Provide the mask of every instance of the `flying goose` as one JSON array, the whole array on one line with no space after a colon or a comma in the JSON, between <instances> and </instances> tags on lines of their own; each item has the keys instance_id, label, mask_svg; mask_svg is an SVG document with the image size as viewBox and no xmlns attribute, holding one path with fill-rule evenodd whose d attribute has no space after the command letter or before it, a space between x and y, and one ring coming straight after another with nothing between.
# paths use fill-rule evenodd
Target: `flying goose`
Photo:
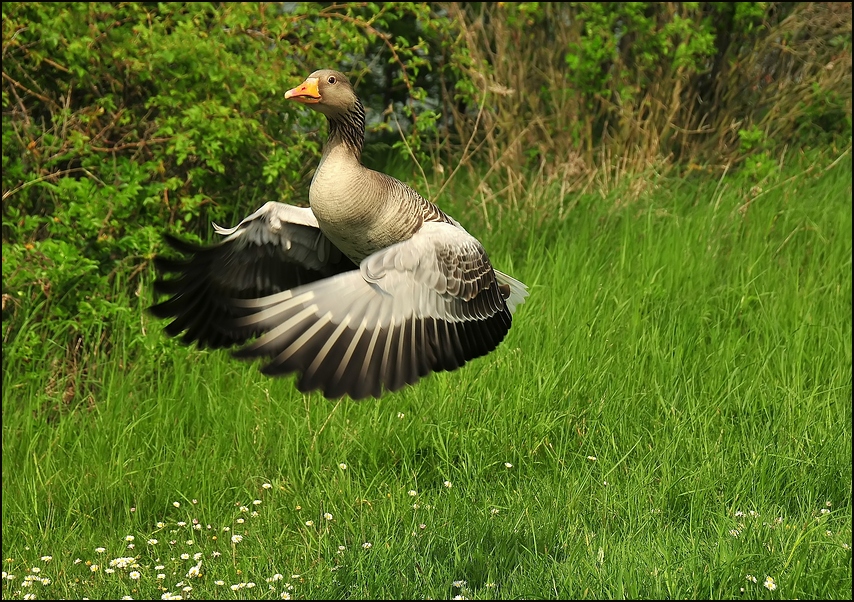
<instances>
[{"instance_id":1,"label":"flying goose","mask_svg":"<svg viewBox=\"0 0 854 602\"><path fill-rule=\"evenodd\" d=\"M296 385L301 392L320 390L325 397L372 398L414 383L432 371L452 370L495 349L511 327L511 315L528 294L526 285L493 268L481 243L452 218L401 181L361 165L365 126L365 111L346 75L334 70L319 70L283 95L327 116L329 135L309 190L310 209L270 201L231 229L212 224L223 240L210 246L198 246L167 234L166 240L184 259L155 258L159 276L154 290L171 297L149 309L158 318L173 318L164 331L202 349L245 345L233 353L239 358L268 357L261 371L269 375L298 374Z\"/></svg>"}]
</instances>

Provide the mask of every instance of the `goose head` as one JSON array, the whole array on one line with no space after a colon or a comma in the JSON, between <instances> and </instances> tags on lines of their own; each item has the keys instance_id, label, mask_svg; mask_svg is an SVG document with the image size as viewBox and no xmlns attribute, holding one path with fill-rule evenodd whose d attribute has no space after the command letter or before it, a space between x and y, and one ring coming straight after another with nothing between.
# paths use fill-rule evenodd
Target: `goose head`
<instances>
[{"instance_id":1,"label":"goose head","mask_svg":"<svg viewBox=\"0 0 854 602\"><path fill-rule=\"evenodd\" d=\"M302 103L332 119L336 119L354 110L359 101L349 80L343 73L334 70L325 69L312 72L301 84L285 93L284 97Z\"/></svg>"},{"instance_id":2,"label":"goose head","mask_svg":"<svg viewBox=\"0 0 854 602\"><path fill-rule=\"evenodd\" d=\"M327 150L341 143L351 150L356 159L360 160L365 134L365 111L348 78L339 71L324 69L313 72L301 84L285 93L284 97L301 103L326 116L329 126L329 135Z\"/></svg>"}]
</instances>

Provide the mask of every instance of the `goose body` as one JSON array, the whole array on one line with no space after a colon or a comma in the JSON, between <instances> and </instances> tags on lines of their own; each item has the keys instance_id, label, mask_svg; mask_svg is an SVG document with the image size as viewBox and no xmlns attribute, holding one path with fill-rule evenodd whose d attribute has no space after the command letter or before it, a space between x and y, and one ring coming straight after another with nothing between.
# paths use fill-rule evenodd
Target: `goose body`
<instances>
[{"instance_id":1,"label":"goose body","mask_svg":"<svg viewBox=\"0 0 854 602\"><path fill-rule=\"evenodd\" d=\"M245 346L235 352L236 357L266 357L269 361L261 370L270 375L298 373L297 387L302 391L320 390L327 398L378 396L416 382L431 371L452 370L495 349L510 329L512 313L528 294L524 284L494 269L482 245L458 223L403 182L361 165L365 123L364 109L345 75L333 70L319 70L284 95L326 115L330 133L309 190L310 209L270 202L229 230L213 225L224 239L217 244L200 248L167 235L167 242L187 256L185 260L155 259L161 275L154 288L172 297L150 309L158 317L173 318L165 332L201 347Z\"/></svg>"}]
</instances>

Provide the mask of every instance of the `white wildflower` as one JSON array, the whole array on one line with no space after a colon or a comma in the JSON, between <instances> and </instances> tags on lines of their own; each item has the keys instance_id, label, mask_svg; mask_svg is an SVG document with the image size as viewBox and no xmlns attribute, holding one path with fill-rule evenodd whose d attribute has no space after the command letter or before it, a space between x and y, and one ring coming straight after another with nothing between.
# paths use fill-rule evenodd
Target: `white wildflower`
<instances>
[{"instance_id":1,"label":"white wildflower","mask_svg":"<svg viewBox=\"0 0 854 602\"><path fill-rule=\"evenodd\" d=\"M186 575L187 578L199 578L201 566L203 561L199 560L199 562L195 566L191 567Z\"/></svg>"}]
</instances>

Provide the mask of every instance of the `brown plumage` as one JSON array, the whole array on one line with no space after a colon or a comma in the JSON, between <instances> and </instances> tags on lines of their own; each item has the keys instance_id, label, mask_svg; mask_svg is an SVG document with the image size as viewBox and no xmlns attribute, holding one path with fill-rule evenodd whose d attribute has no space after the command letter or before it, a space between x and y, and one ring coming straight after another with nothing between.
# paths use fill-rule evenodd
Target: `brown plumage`
<instances>
[{"instance_id":1,"label":"brown plumage","mask_svg":"<svg viewBox=\"0 0 854 602\"><path fill-rule=\"evenodd\" d=\"M284 95L326 115L330 133L309 191L310 210L271 201L232 229L214 228L226 238L213 246L199 247L168 236L170 244L188 257L184 260L156 259L161 278L154 284L157 291L172 297L150 308L155 316L174 319L164 330L173 337L183 333L181 341L214 348L245 345L234 353L240 358L267 357L263 372L272 375L298 373L297 386L301 391L320 390L328 399L346 395L358 399L400 389L433 371L452 370L495 349L511 327L511 314L528 294L524 284L494 269L482 245L451 218L404 183L360 164L365 127L365 111L346 76L334 70L319 70Z\"/></svg>"}]
</instances>

